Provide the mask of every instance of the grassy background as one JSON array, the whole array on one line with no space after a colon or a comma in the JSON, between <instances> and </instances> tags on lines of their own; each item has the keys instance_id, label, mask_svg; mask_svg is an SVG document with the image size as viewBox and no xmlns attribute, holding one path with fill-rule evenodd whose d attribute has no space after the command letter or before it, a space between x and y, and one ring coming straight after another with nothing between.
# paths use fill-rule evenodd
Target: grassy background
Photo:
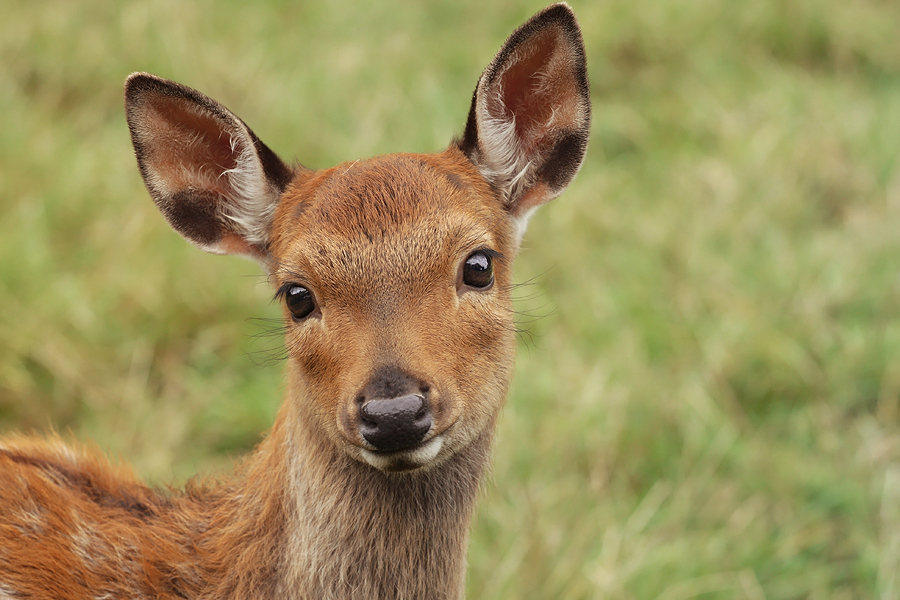
<instances>
[{"instance_id":1,"label":"grassy background","mask_svg":"<svg viewBox=\"0 0 900 600\"><path fill-rule=\"evenodd\" d=\"M567 194L534 217L518 266L523 327L517 382L500 426L493 479L481 504L470 547L470 599L900 598L900 162L900 2L884 0L572 0L585 32L595 116L587 163ZM377 2L311 2L6 0L0 33L0 430L60 430L128 459L152 482L182 481L194 472L227 468L270 425L280 394L279 338L254 317L276 317L268 286L253 263L197 252L168 229L141 186L121 110L121 83L130 71L147 70L201 89L236 111L282 156L314 167L390 151L435 151L461 130L476 79L508 33L541 5L503 0L405 5Z\"/></svg>"}]
</instances>

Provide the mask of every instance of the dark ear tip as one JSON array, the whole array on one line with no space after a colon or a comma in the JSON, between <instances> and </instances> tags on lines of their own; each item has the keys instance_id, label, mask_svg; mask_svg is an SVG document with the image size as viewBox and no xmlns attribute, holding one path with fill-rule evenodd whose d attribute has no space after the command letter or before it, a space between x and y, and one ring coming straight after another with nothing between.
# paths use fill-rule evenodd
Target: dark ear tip
<instances>
[{"instance_id":1,"label":"dark ear tip","mask_svg":"<svg viewBox=\"0 0 900 600\"><path fill-rule=\"evenodd\" d=\"M549 6L542 11L543 14L547 14L551 13L559 15L566 14L575 17L574 11L568 3L564 2L559 2Z\"/></svg>"},{"instance_id":2,"label":"dark ear tip","mask_svg":"<svg viewBox=\"0 0 900 600\"><path fill-rule=\"evenodd\" d=\"M144 72L133 72L125 79L124 88L127 95L129 91L143 88L152 83L159 80L159 78L151 74Z\"/></svg>"},{"instance_id":3,"label":"dark ear tip","mask_svg":"<svg viewBox=\"0 0 900 600\"><path fill-rule=\"evenodd\" d=\"M145 86L144 82L148 74L141 72L134 72L127 77L124 83L124 95L126 100L126 104L130 104Z\"/></svg>"},{"instance_id":4,"label":"dark ear tip","mask_svg":"<svg viewBox=\"0 0 900 600\"><path fill-rule=\"evenodd\" d=\"M145 72L134 72L127 77L124 84L124 94L127 106L139 102L142 96L148 92L162 92L173 83L159 77Z\"/></svg>"},{"instance_id":5,"label":"dark ear tip","mask_svg":"<svg viewBox=\"0 0 900 600\"><path fill-rule=\"evenodd\" d=\"M124 93L127 105L140 102L144 95L169 96L186 98L205 105L210 106L214 103L201 93L186 86L146 72L134 72L127 77L124 84Z\"/></svg>"},{"instance_id":6,"label":"dark ear tip","mask_svg":"<svg viewBox=\"0 0 900 600\"><path fill-rule=\"evenodd\" d=\"M535 15L532 19L533 22L537 22L548 21L561 23L568 28L578 28L577 19L573 9L566 2L561 2L549 6Z\"/></svg>"},{"instance_id":7,"label":"dark ear tip","mask_svg":"<svg viewBox=\"0 0 900 600\"><path fill-rule=\"evenodd\" d=\"M126 87L132 85L133 83L142 79L155 79L157 76L144 72L139 71L130 73L125 82Z\"/></svg>"}]
</instances>

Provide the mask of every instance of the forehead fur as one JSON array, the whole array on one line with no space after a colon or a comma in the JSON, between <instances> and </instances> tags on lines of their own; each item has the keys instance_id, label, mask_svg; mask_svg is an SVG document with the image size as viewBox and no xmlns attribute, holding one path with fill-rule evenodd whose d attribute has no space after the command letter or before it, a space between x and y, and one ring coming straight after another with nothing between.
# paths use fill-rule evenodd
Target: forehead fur
<instances>
[{"instance_id":1,"label":"forehead fur","mask_svg":"<svg viewBox=\"0 0 900 600\"><path fill-rule=\"evenodd\" d=\"M460 153L449 151L441 155L393 155L349 163L315 173L286 190L279 209L278 228L273 237L273 251L283 259L282 269L297 270L308 260L332 262L336 257L346 268L357 262L359 269L372 270L379 257L411 254L422 260L429 255L452 260L456 252L465 250L467 246L495 246L503 253L512 237L512 221L504 207L502 199L475 171ZM471 198L481 198L473 205Z\"/></svg>"},{"instance_id":2,"label":"forehead fur","mask_svg":"<svg viewBox=\"0 0 900 600\"><path fill-rule=\"evenodd\" d=\"M305 223L345 237L365 236L370 239L388 236L404 226L433 214L445 215L451 211L459 196L484 195L486 185L476 174L466 172L465 162L459 161L448 165L432 156L406 154L380 157L343 164L318 174L296 190L296 194L285 194L287 200L291 195L293 215ZM495 196L488 190L487 197Z\"/></svg>"}]
</instances>

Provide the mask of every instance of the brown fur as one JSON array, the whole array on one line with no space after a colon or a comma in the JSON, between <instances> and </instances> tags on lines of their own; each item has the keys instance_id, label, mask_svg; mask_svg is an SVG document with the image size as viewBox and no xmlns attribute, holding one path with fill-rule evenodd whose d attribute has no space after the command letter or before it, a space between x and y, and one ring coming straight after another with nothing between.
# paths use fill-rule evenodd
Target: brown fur
<instances>
[{"instance_id":1,"label":"brown fur","mask_svg":"<svg viewBox=\"0 0 900 600\"><path fill-rule=\"evenodd\" d=\"M314 303L299 316L284 308L288 364L287 395L271 432L237 472L220 481L193 483L185 491L148 489L124 466L112 464L93 451L68 447L58 439L10 438L0 441L0 600L13 598L308 599L456 599L464 594L466 544L478 489L488 465L494 429L513 371L515 328L510 295L512 262L531 209L557 196L577 172L584 155L591 113L580 33L569 7L556 5L536 15L507 41L478 84L464 138L435 155L398 154L347 163L321 171L285 166L235 114L195 90L145 74L133 74L126 84L126 112L140 168L149 192L170 224L187 239L208 251L249 255L262 263L281 296L302 287ZM380 450L364 432L366 402L419 397L430 421L417 441ZM493 283L467 278L464 267L475 254L493 259Z\"/></svg>"}]
</instances>

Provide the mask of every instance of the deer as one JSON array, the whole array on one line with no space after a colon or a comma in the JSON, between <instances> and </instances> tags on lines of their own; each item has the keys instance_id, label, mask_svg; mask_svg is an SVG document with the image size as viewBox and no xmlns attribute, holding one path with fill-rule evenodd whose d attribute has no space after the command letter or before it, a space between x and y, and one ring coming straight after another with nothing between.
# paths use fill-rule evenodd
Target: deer
<instances>
[{"instance_id":1,"label":"deer","mask_svg":"<svg viewBox=\"0 0 900 600\"><path fill-rule=\"evenodd\" d=\"M490 465L495 427L510 386L517 340L511 267L530 217L538 207L560 195L580 169L587 148L591 108L583 38L572 9L561 2L539 12L513 32L478 80L462 135L436 154L388 154L317 170L285 163L229 109L192 88L145 73L130 74L124 88L126 117L139 169L149 194L172 229L207 252L250 257L262 265L283 312L286 357L285 397L270 431L233 473L191 481L182 489L156 489L141 482L128 466L57 436L8 435L0 439L0 599L459 599L465 594L466 551L477 498Z\"/></svg>"}]
</instances>

